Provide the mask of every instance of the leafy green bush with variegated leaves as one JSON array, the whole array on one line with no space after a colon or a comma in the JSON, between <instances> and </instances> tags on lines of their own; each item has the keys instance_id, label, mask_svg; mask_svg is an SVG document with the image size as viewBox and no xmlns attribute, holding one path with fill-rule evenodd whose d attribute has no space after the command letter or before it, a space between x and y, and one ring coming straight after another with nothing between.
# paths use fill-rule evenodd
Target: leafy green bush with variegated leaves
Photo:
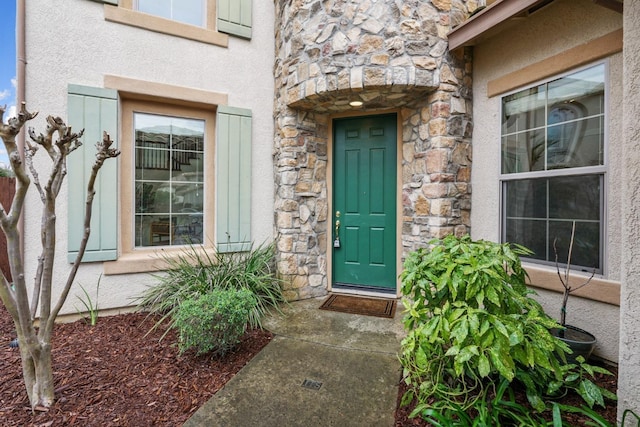
<instances>
[{"instance_id":1,"label":"leafy green bush with variegated leaves","mask_svg":"<svg viewBox=\"0 0 640 427\"><path fill-rule=\"evenodd\" d=\"M602 401L602 395L606 393L583 375L578 376L586 383L577 387L566 379L576 380L573 369L579 369L566 364L565 354L571 351L548 331L559 326L530 295L531 291L526 287L526 273L521 264L519 256L530 253L526 248L517 245L501 244L485 241L472 241L469 236L460 237L450 236L430 242L430 248L420 249L408 255L401 278L404 303L407 313L404 323L409 335L403 340L400 359L404 369L404 378L410 389L403 398L404 405L414 400L418 402L413 415L436 411L464 411L477 406L505 380L509 383L516 381L525 387L529 404L538 411L546 410L544 398L560 391L566 385L580 392L586 390L585 401L591 406ZM594 391L599 397L590 396Z\"/></svg>"}]
</instances>

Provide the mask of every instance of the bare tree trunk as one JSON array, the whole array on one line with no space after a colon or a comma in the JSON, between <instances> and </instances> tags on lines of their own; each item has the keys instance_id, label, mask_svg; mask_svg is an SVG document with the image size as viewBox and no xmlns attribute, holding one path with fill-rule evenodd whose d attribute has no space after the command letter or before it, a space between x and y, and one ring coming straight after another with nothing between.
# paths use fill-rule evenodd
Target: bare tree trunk
<instances>
[{"instance_id":1,"label":"bare tree trunk","mask_svg":"<svg viewBox=\"0 0 640 427\"><path fill-rule=\"evenodd\" d=\"M13 319L18 337L24 380L28 397L32 408L39 406L48 407L55 401L51 349L51 342L55 320L68 295L83 256L90 234L90 225L95 179L105 160L120 155L119 151L111 148L112 142L107 133L96 145L97 151L88 186L84 225L85 229L76 259L69 273L60 296L52 309L52 290L56 241L56 201L66 174L66 157L82 144L79 140L83 132L76 134L59 118L48 117L46 135L36 135L31 129L28 133L37 146L27 143L23 160L14 139L26 122L38 114L28 113L23 102L17 118L10 119L8 124L3 123L4 108L0 108L0 134L9 155L12 168L16 176L16 191L9 213L0 204L0 227L5 233L13 283L9 283L0 271L0 298ZM41 236L42 252L38 259L31 302L28 295L24 272L25 267L20 248L20 237L17 226L23 207L27 190L31 182L24 163L32 174L34 186L38 189L43 206L41 221ZM42 185L32 159L39 147L46 151L53 163L46 184ZM36 310L40 306L39 327L37 331L34 325ZM59 138L54 141L54 133Z\"/></svg>"},{"instance_id":2,"label":"bare tree trunk","mask_svg":"<svg viewBox=\"0 0 640 427\"><path fill-rule=\"evenodd\" d=\"M20 341L20 350L23 369L23 376L28 397L33 409L37 406L48 407L54 402L54 389L51 348L51 344L39 343L32 344L27 342Z\"/></svg>"}]
</instances>

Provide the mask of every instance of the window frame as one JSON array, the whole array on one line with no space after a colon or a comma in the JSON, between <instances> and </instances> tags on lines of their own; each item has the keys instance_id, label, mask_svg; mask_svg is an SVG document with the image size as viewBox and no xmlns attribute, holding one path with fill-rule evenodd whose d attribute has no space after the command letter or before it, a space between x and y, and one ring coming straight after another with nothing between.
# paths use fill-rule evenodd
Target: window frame
<instances>
[{"instance_id":1,"label":"window frame","mask_svg":"<svg viewBox=\"0 0 640 427\"><path fill-rule=\"evenodd\" d=\"M162 33L224 47L228 46L228 35L218 31L216 27L217 18L216 13L217 4L216 0L205 0L206 9L205 26L203 27L188 24L137 11L134 7L134 0L119 0L118 6L114 6L105 4L104 9L104 14L106 20Z\"/></svg>"},{"instance_id":2,"label":"window frame","mask_svg":"<svg viewBox=\"0 0 640 427\"><path fill-rule=\"evenodd\" d=\"M601 176L600 209L600 241L599 252L600 268L595 271L600 276L606 276L607 270L607 243L606 239L607 231L608 161L610 111L609 106L610 89L609 72L609 61L605 59L597 61L559 73L531 83L500 95L500 122L498 123L500 139L499 148L500 152L499 173L499 193L500 207L499 222L500 238L502 242L506 242L507 223L507 199L506 183L531 179L538 179L587 175ZM502 121L504 105L503 99L508 96L545 84L599 65L604 66L603 139L603 165L585 166L537 171L504 173L502 166L502 151L503 147L502 140L503 136ZM555 266L555 262L526 257L522 257L523 261L543 267L548 266ZM572 270L584 271L584 267L572 265ZM545 133L549 126L545 118Z\"/></svg>"},{"instance_id":3,"label":"window frame","mask_svg":"<svg viewBox=\"0 0 640 427\"><path fill-rule=\"evenodd\" d=\"M216 115L215 110L175 104L167 104L144 100L124 98L121 102L121 142L120 149L122 153L119 174L121 196L120 201L120 214L119 229L120 253L119 260L113 263L122 263L130 260L136 265L128 267L136 271L149 271L157 269L159 262L157 253L160 248L166 256L176 255L183 252L189 245L135 247L135 170L134 113L142 113L199 119L205 121L204 171L203 234L203 243L195 246L201 247L206 251L214 251L215 209L215 144Z\"/></svg>"}]
</instances>

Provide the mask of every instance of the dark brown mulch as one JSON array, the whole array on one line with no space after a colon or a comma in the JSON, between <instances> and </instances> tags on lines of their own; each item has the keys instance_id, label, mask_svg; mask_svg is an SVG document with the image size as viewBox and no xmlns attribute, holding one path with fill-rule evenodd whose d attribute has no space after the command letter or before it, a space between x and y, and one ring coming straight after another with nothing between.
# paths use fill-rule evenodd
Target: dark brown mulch
<instances>
[{"instance_id":1,"label":"dark brown mulch","mask_svg":"<svg viewBox=\"0 0 640 427\"><path fill-rule=\"evenodd\" d=\"M0 425L9 427L18 426L168 426L181 425L271 340L271 333L259 330L250 331L235 350L220 360L186 354L180 357L175 346L175 334L171 330L162 342L157 339L165 332L166 325L144 337L152 323L144 314L129 314L99 318L97 326L91 327L83 321L57 325L53 342L54 374L57 401L48 411L31 413L22 378L19 351L8 347L9 341L15 337L13 324L5 308L0 303ZM429 426L418 418L408 419L412 406L406 406L396 410L396 426ZM597 383L615 393L617 386L617 369L608 366L615 376L598 376ZM615 426L616 406L610 403L606 409L596 408L598 412ZM575 426L584 425L585 420L572 416L567 418L568 423ZM579 397L567 396L561 403L580 405ZM406 389L401 383L398 402Z\"/></svg>"},{"instance_id":2,"label":"dark brown mulch","mask_svg":"<svg viewBox=\"0 0 640 427\"><path fill-rule=\"evenodd\" d=\"M146 315L138 313L99 318L97 325L92 327L82 321L56 325L53 342L54 379L57 400L48 411L32 414L23 384L19 350L9 348L9 341L15 337L13 323L4 306L0 302L0 426L180 426L271 340L271 334L261 330L249 331L235 350L220 360L187 353L180 357L174 345L175 335L172 330L162 341L158 340L167 327L163 327L144 337L153 323L150 319L145 320Z\"/></svg>"},{"instance_id":3,"label":"dark brown mulch","mask_svg":"<svg viewBox=\"0 0 640 427\"><path fill-rule=\"evenodd\" d=\"M411 426L422 427L431 425L419 417L409 418L409 415L415 407L415 403L400 408L400 402L402 397L407 390L407 385L403 382L400 385L397 403L398 405L395 416L396 420L395 427L404 427ZM611 392L615 394L617 390L617 367L609 365L605 365L596 361L592 360L589 363L603 367L609 370L613 375L596 374L595 383ZM606 407L594 406L594 411L607 420L612 426L616 426L617 408L616 402L605 400ZM586 425L588 418L577 414L563 413L563 419L568 425L575 426L581 426ZM578 407L586 405L579 395L572 393L558 400L559 403ZM515 395L519 403L524 404L526 401L526 396L523 390L516 390ZM551 415L547 412L544 419L551 421Z\"/></svg>"}]
</instances>

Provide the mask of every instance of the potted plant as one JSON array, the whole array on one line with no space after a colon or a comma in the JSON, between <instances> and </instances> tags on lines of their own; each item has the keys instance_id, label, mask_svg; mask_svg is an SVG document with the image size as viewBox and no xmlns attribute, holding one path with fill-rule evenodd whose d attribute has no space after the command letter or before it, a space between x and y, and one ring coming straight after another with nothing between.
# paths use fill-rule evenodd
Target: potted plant
<instances>
[{"instance_id":1,"label":"potted plant","mask_svg":"<svg viewBox=\"0 0 640 427\"><path fill-rule=\"evenodd\" d=\"M573 352L567 358L569 362L573 363L579 355L585 358L585 362L589 358L596 344L596 339L594 335L584 330L566 323L567 304L570 294L582 288L590 283L595 274L595 268L589 278L584 282L578 286L572 287L570 281L570 275L571 261L575 232L576 223L573 221L567 261L564 274L561 273L558 260L558 253L556 247L556 238L554 241L554 248L557 272L559 279L562 284L564 289L560 317L560 323L563 329L555 329L551 331L555 336L567 344Z\"/></svg>"}]
</instances>

